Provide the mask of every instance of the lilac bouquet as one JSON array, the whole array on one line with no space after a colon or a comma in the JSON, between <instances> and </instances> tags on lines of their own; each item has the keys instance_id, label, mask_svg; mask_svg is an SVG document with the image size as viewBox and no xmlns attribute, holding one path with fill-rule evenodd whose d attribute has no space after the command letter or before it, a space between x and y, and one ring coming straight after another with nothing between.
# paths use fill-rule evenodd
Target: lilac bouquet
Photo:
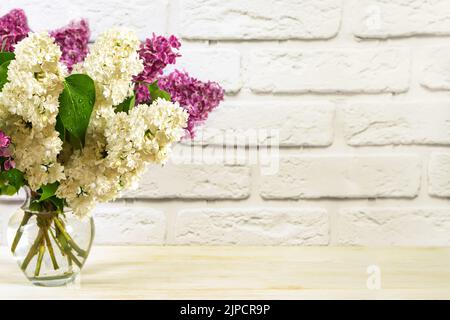
<instances>
[{"instance_id":1,"label":"lilac bouquet","mask_svg":"<svg viewBox=\"0 0 450 320\"><path fill-rule=\"evenodd\" d=\"M86 260L92 241L92 220L89 214L95 203L112 200L129 187L135 185L148 163L163 163L168 159L172 145L183 138L195 136L195 127L204 122L224 98L224 91L217 83L200 81L179 70L166 74L163 70L169 65L173 65L180 56L180 41L174 36L167 37L154 35L141 43L133 31L115 28L104 31L89 48L89 23L83 19L53 31L31 32L23 9L14 9L0 19L0 194L13 195L23 187L27 194L27 199L19 215L12 218L15 232L10 234L11 249L28 278L39 284L61 284L72 280Z\"/></svg>"}]
</instances>

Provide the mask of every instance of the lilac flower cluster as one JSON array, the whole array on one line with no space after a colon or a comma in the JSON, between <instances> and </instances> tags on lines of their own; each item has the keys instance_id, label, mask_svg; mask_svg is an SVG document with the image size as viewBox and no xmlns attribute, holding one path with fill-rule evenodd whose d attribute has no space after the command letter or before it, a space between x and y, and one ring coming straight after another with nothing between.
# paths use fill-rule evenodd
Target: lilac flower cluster
<instances>
[{"instance_id":1,"label":"lilac flower cluster","mask_svg":"<svg viewBox=\"0 0 450 320\"><path fill-rule=\"evenodd\" d=\"M189 76L188 73L175 70L175 71L166 76L161 77L158 82L158 86L162 89L170 93L172 100L179 103L188 111L189 115L187 130L192 138L195 134L194 130L195 126L202 123L207 119L208 115L213 109L217 107L224 98L224 90L215 82L203 82Z\"/></svg>"},{"instance_id":2,"label":"lilac flower cluster","mask_svg":"<svg viewBox=\"0 0 450 320\"><path fill-rule=\"evenodd\" d=\"M14 51L14 46L23 39L25 38L30 31L24 11L20 9L14 9L4 16L0 17L0 51L5 51L10 52Z\"/></svg>"},{"instance_id":3,"label":"lilac flower cluster","mask_svg":"<svg viewBox=\"0 0 450 320\"><path fill-rule=\"evenodd\" d=\"M72 22L68 25L59 29L50 32L50 35L54 38L56 43L60 46L62 53L61 61L68 67L69 71L71 71L74 64L81 62L84 60L88 52L88 45L90 34L89 26L86 20L83 19L77 22ZM0 18L0 46L2 46L4 51L14 52L14 45L26 37L30 31L25 13L22 9L14 9L4 16Z\"/></svg>"},{"instance_id":4,"label":"lilac flower cluster","mask_svg":"<svg viewBox=\"0 0 450 320\"><path fill-rule=\"evenodd\" d=\"M176 58L180 56L177 50L179 49L181 45L178 39L173 35L167 38L153 34L152 38L148 38L141 45L139 52L140 57L144 64L144 70L139 75L135 77L134 81L152 83L157 77L157 76L162 74L164 68L169 64L173 64L176 62Z\"/></svg>"},{"instance_id":5,"label":"lilac flower cluster","mask_svg":"<svg viewBox=\"0 0 450 320\"><path fill-rule=\"evenodd\" d=\"M136 83L135 86L134 90L135 94L135 98L136 104L144 104L149 102L151 98L147 83Z\"/></svg>"},{"instance_id":6,"label":"lilac flower cluster","mask_svg":"<svg viewBox=\"0 0 450 320\"><path fill-rule=\"evenodd\" d=\"M146 84L151 84L163 73L163 69L169 64L175 64L176 58L180 56L178 50L181 45L178 39L173 35L168 38L161 36L157 36L153 34L152 38L148 38L141 45L139 52L140 57L144 64L144 70L132 80L136 83L135 92L136 90L136 99L137 103L144 103L149 101L150 95Z\"/></svg>"},{"instance_id":7,"label":"lilac flower cluster","mask_svg":"<svg viewBox=\"0 0 450 320\"><path fill-rule=\"evenodd\" d=\"M69 71L71 71L74 64L84 61L84 60L88 53L88 45L90 34L89 26L86 20L83 19L76 22L74 21L62 28L50 32L50 35L54 38L56 43L60 46L62 53L61 61L67 66Z\"/></svg>"},{"instance_id":8,"label":"lilac flower cluster","mask_svg":"<svg viewBox=\"0 0 450 320\"><path fill-rule=\"evenodd\" d=\"M191 77L186 73L177 70L168 75L163 75L163 70L167 65L176 63L176 59L181 56L178 51L181 45L179 40L173 35L168 38L154 35L146 40L140 46L139 55L144 64L144 70L132 79L135 85L136 104L151 102L151 98L148 85L157 80L160 88L169 92L173 101L178 102L189 112L188 129L189 136L194 137L194 127L207 119L208 115L224 99L224 90L215 82L203 82ZM62 53L61 61L72 71L73 65L83 61L88 53L88 45L90 33L87 21L83 19L77 22L72 22L67 26L50 32L56 43L60 46ZM20 9L16 9L0 18L0 38L6 51L13 51L15 44L25 38L30 30L27 24L25 13Z\"/></svg>"},{"instance_id":9,"label":"lilac flower cluster","mask_svg":"<svg viewBox=\"0 0 450 320\"><path fill-rule=\"evenodd\" d=\"M0 131L0 156L1 158L5 158L3 164L3 169L7 171L15 167L15 162L12 160L11 155L9 148L11 141L10 137L6 135L3 131Z\"/></svg>"}]
</instances>

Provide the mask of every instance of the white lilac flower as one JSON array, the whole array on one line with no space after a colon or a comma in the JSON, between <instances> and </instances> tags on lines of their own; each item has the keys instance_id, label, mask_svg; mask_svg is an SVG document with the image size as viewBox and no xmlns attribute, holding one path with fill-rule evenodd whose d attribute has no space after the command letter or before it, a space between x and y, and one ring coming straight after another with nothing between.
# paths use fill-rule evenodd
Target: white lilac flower
<instances>
[{"instance_id":1,"label":"white lilac flower","mask_svg":"<svg viewBox=\"0 0 450 320\"><path fill-rule=\"evenodd\" d=\"M158 99L150 105L138 105L127 112L115 112L113 107L130 95L133 87L132 78L142 71L143 66L138 54L139 42L135 33L114 29L100 36L83 64L79 64L74 67L75 72L85 73L93 79L96 87L96 103L86 134L86 144L82 150L73 150L65 145L54 128L59 107L58 98L62 90L66 69L59 61L61 57L60 49L46 33L32 34L16 46L16 60L12 61L8 73L8 81L0 95L0 124L5 133L11 136L12 145L11 152L18 169L23 171L30 187L35 190L45 184L59 181L59 186L56 192L57 196L66 200L76 214L82 216L88 214L96 202L108 201L117 197L122 190L134 186L149 162L164 163L170 152L171 145L184 136L189 114L177 103Z\"/></svg>"},{"instance_id":2,"label":"white lilac flower","mask_svg":"<svg viewBox=\"0 0 450 320\"><path fill-rule=\"evenodd\" d=\"M95 81L97 96L97 103L103 105L116 105L120 103L127 97L131 95L133 87L132 78L143 70L143 64L139 57L138 51L140 43L135 33L131 31L120 29L112 29L100 35L92 47L82 66L75 66L76 71L82 71L91 77Z\"/></svg>"},{"instance_id":3,"label":"white lilac flower","mask_svg":"<svg viewBox=\"0 0 450 320\"><path fill-rule=\"evenodd\" d=\"M98 139L89 139L86 146L82 152L75 152L65 166L66 179L62 181L57 191L57 195L65 199L77 214L83 214L98 201L102 202L112 200L118 196L121 191L135 185L140 175L145 169L146 163L153 162L161 163L166 161L172 143L180 140L184 133L188 116L187 112L177 104L159 98L151 105L140 105L132 109L129 114L123 112L115 113L107 109L98 110L95 118L90 125L96 127L90 129L91 138L94 134Z\"/></svg>"},{"instance_id":4,"label":"white lilac flower","mask_svg":"<svg viewBox=\"0 0 450 320\"><path fill-rule=\"evenodd\" d=\"M2 125L5 131L10 135L13 142L12 155L16 164L16 168L24 172L26 178L32 190L36 190L43 185L64 179L63 166L58 162L57 157L62 148L62 142L59 138L59 134L51 127L47 127L41 130L30 127L23 119L18 116L10 116L7 121L2 121Z\"/></svg>"},{"instance_id":5,"label":"white lilac flower","mask_svg":"<svg viewBox=\"0 0 450 320\"><path fill-rule=\"evenodd\" d=\"M145 161L150 161L158 163L163 163L167 161L168 154L170 153L170 148L173 143L179 141L183 136L185 132L184 128L187 126L188 114L178 103L174 103L160 98L153 102L150 106L140 105L131 111L138 117L142 117L146 123L146 138L144 143L143 152L145 156Z\"/></svg>"},{"instance_id":6,"label":"white lilac flower","mask_svg":"<svg viewBox=\"0 0 450 320\"><path fill-rule=\"evenodd\" d=\"M22 117L24 121L32 124L33 128L40 130L44 128L55 124L59 105L58 98L63 89L63 83L67 70L59 61L61 56L61 51L52 38L45 32L43 33L32 33L25 39L16 45L15 52L15 59L10 62L8 69L8 78L9 82L5 84L0 95L0 103L12 114L18 115Z\"/></svg>"},{"instance_id":7,"label":"white lilac flower","mask_svg":"<svg viewBox=\"0 0 450 320\"><path fill-rule=\"evenodd\" d=\"M1 126L11 137L13 143L12 156L15 160L16 168L23 172L29 185L35 191L42 185L54 182L64 178L63 167L58 161L57 157L62 148L62 142L54 128L59 107L58 99L63 87L64 76L66 75L66 69L59 61L61 54L59 47L54 43L52 38L46 33L32 33L15 46L15 58L9 65L7 74L9 82L5 84L0 95L0 108Z\"/></svg>"}]
</instances>

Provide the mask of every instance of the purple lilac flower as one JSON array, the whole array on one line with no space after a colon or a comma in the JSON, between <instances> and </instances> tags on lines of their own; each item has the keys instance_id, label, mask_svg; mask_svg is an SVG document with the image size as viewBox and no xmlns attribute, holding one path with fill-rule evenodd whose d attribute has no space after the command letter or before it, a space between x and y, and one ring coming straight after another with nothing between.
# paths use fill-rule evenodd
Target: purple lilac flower
<instances>
[{"instance_id":1,"label":"purple lilac flower","mask_svg":"<svg viewBox=\"0 0 450 320\"><path fill-rule=\"evenodd\" d=\"M14 160L13 160L10 158L8 159L4 162L4 170L7 171L13 168L15 168L15 164Z\"/></svg>"},{"instance_id":2,"label":"purple lilac flower","mask_svg":"<svg viewBox=\"0 0 450 320\"><path fill-rule=\"evenodd\" d=\"M161 77L158 83L160 88L170 93L173 101L178 102L188 111L189 115L187 131L192 139L194 136L194 127L207 119L210 112L219 105L224 98L224 90L215 82L203 82L194 78L189 76L188 73L175 70L175 71L166 76Z\"/></svg>"},{"instance_id":3,"label":"purple lilac flower","mask_svg":"<svg viewBox=\"0 0 450 320\"><path fill-rule=\"evenodd\" d=\"M176 58L180 56L178 50L181 45L178 39L173 35L168 38L161 36L157 36L153 34L152 38L148 38L140 45L139 55L144 64L144 70L132 80L137 83L135 88L136 94L136 103L147 103L150 97L148 89L145 85L139 84L140 82L148 84L152 83L163 73L163 69L169 64L175 64Z\"/></svg>"},{"instance_id":4,"label":"purple lilac flower","mask_svg":"<svg viewBox=\"0 0 450 320\"><path fill-rule=\"evenodd\" d=\"M4 163L3 165L5 170L7 171L15 167L15 163L11 158L11 154L9 148L11 142L11 138L8 136L2 131L0 131L0 157L7 158Z\"/></svg>"},{"instance_id":5,"label":"purple lilac flower","mask_svg":"<svg viewBox=\"0 0 450 320\"><path fill-rule=\"evenodd\" d=\"M139 104L145 103L149 101L150 101L150 94L147 84L141 83L137 83L135 86L135 93L136 103Z\"/></svg>"},{"instance_id":6,"label":"purple lilac flower","mask_svg":"<svg viewBox=\"0 0 450 320\"><path fill-rule=\"evenodd\" d=\"M56 43L60 46L62 53L61 61L67 66L69 71L71 71L74 64L84 61L84 60L88 53L88 45L90 34L89 23L83 19L79 21L73 21L68 25L59 29L50 32L50 35L54 38Z\"/></svg>"},{"instance_id":7,"label":"purple lilac flower","mask_svg":"<svg viewBox=\"0 0 450 320\"><path fill-rule=\"evenodd\" d=\"M0 51L4 51L13 52L15 44L16 44L26 37L30 30L27 21L26 15L22 9L14 9L4 16L0 17L0 47Z\"/></svg>"},{"instance_id":8,"label":"purple lilac flower","mask_svg":"<svg viewBox=\"0 0 450 320\"><path fill-rule=\"evenodd\" d=\"M11 153L9 148L0 148L0 157L7 158L11 157Z\"/></svg>"},{"instance_id":9,"label":"purple lilac flower","mask_svg":"<svg viewBox=\"0 0 450 320\"><path fill-rule=\"evenodd\" d=\"M3 131L0 131L0 149L6 148L9 147L11 141L10 137L6 135Z\"/></svg>"}]
</instances>

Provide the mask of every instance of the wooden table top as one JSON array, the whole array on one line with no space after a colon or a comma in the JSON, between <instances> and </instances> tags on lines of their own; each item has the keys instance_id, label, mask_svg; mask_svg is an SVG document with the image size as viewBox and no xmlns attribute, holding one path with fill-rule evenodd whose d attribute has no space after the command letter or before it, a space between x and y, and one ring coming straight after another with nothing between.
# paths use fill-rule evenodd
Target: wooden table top
<instances>
[{"instance_id":1,"label":"wooden table top","mask_svg":"<svg viewBox=\"0 0 450 320\"><path fill-rule=\"evenodd\" d=\"M66 287L52 288L35 287L29 284L15 263L6 247L0 247L0 299L446 299L450 298L450 248L372 248L350 247L193 247L143 246L97 247L93 249L80 278L76 283ZM378 282L382 287L377 289Z\"/></svg>"}]
</instances>

